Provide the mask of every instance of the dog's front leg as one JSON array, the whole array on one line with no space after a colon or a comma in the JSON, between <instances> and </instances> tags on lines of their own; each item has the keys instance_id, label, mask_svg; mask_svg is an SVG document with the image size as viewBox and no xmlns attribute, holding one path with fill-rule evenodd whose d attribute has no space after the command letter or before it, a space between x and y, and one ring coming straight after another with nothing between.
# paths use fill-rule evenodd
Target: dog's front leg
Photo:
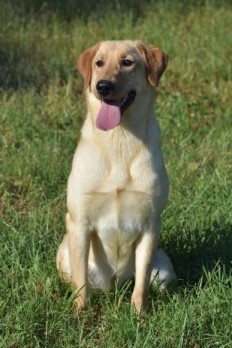
<instances>
[{"instance_id":1,"label":"dog's front leg","mask_svg":"<svg viewBox=\"0 0 232 348\"><path fill-rule=\"evenodd\" d=\"M139 314L143 310L145 306L147 301L150 284L150 279L152 267L152 263L154 252L157 247L158 241L158 237L159 239L158 233L150 232L145 232L139 239L136 245L135 254L135 284L131 300L137 311Z\"/></svg>"},{"instance_id":2,"label":"dog's front leg","mask_svg":"<svg viewBox=\"0 0 232 348\"><path fill-rule=\"evenodd\" d=\"M86 227L79 223L68 214L67 213L66 221L66 225L68 236L68 243L70 262L71 274L72 282L76 289L77 296L74 302L78 312L87 305L88 281L88 260L90 241L90 236L89 232Z\"/></svg>"}]
</instances>

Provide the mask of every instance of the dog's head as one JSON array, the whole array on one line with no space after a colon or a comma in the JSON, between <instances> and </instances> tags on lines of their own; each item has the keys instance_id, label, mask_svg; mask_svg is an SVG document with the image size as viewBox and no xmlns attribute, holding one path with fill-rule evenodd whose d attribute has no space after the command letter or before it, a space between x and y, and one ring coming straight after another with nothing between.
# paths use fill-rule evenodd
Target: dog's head
<instances>
[{"instance_id":1,"label":"dog's head","mask_svg":"<svg viewBox=\"0 0 232 348\"><path fill-rule=\"evenodd\" d=\"M167 55L157 48L150 45L146 45L141 42L135 41L107 41L98 43L81 54L78 60L78 68L84 80L84 87L92 92L97 99L101 100L101 107L96 122L97 127L103 130L108 130L113 128L119 124L121 119L121 115L130 107L139 94L143 94L147 88L157 86L160 78L166 67L168 59Z\"/></svg>"}]
</instances>

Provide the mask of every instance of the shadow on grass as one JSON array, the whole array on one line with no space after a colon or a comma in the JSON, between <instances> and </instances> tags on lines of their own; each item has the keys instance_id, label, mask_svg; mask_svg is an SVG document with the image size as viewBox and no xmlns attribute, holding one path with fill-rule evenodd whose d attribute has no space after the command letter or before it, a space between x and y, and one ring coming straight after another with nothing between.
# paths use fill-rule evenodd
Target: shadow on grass
<instances>
[{"instance_id":1,"label":"shadow on grass","mask_svg":"<svg viewBox=\"0 0 232 348\"><path fill-rule=\"evenodd\" d=\"M96 18L102 17L108 13L121 12L132 12L135 20L143 15L144 11L147 6L153 6L155 11L156 6L161 6L165 9L171 8L182 13L186 13L197 7L204 6L209 2L205 0L174 0L176 1L169 0L165 1L159 0L146 0L142 1L138 0L113 0L109 1L101 0L96 1L92 0L87 1L85 0L46 0L48 1L40 0L24 0L23 2L19 0L10 0L8 3L16 14L21 15L31 14L38 16L45 14L55 14L65 21L69 21L77 17L87 20L89 16L93 16ZM216 7L221 6L228 1L212 1L212 5Z\"/></svg>"},{"instance_id":2,"label":"shadow on grass","mask_svg":"<svg viewBox=\"0 0 232 348\"><path fill-rule=\"evenodd\" d=\"M6 41L2 41L0 49L0 87L4 89L11 89L16 90L20 88L29 87L33 85L39 88L46 83L49 77L49 72L40 64L43 60L39 58L32 46L30 49L26 49L22 48L19 43L15 44L12 42Z\"/></svg>"},{"instance_id":3,"label":"shadow on grass","mask_svg":"<svg viewBox=\"0 0 232 348\"><path fill-rule=\"evenodd\" d=\"M7 3L3 2L3 8L7 9L6 13L11 14L10 18L23 18L24 24L33 19L38 22L41 18L45 18L49 21L54 15L60 20L67 23L73 20L80 20L84 23L90 18L101 19L101 23L104 23L104 17L110 14L117 16L117 14L132 14L134 22L143 17L148 8L152 11L165 11L170 9L183 14L187 13L201 6L205 6L206 0L186 0L182 1L178 0L174 1L169 0L165 1L145 0L142 2L138 0L127 0L129 1L117 0L107 1L101 0L96 1L94 0L81 0L77 1L73 0L45 0L26 0L22 1L18 0L9 0ZM65 83L70 73L70 69L57 59L52 54L52 62L43 51L43 47L35 42L27 48L27 43L22 43L11 40L5 40L4 35L0 42L0 88L16 90L20 88L28 88L33 87L40 90L42 86L49 84L52 74L56 74L60 79L61 83ZM223 6L224 1L212 1L212 6L216 7ZM75 68L73 61L73 71Z\"/></svg>"},{"instance_id":4,"label":"shadow on grass","mask_svg":"<svg viewBox=\"0 0 232 348\"><path fill-rule=\"evenodd\" d=\"M3 37L0 40L0 89L9 90L27 89L32 87L39 92L43 87L48 87L52 79L56 78L57 83L61 86L65 85L72 74L76 79L78 75L76 67L75 61L65 62L60 61L58 56L51 54L51 59L49 59L41 46L36 44L36 42L29 43L15 42ZM79 93L82 89L82 85L80 78L75 80L80 84L77 86Z\"/></svg>"},{"instance_id":5,"label":"shadow on grass","mask_svg":"<svg viewBox=\"0 0 232 348\"><path fill-rule=\"evenodd\" d=\"M231 270L232 255L231 251L232 239L232 224L221 226L215 221L210 228L205 229L203 234L197 230L189 232L189 239L186 244L186 237L183 240L179 239L177 245L174 240L168 242L168 243L165 247L173 260L175 265L174 265L179 281L179 286L193 285L197 283L202 279L204 280L204 270L207 272L212 272L217 264L220 264L228 275L230 274ZM191 236L194 236L194 242Z\"/></svg>"}]
</instances>

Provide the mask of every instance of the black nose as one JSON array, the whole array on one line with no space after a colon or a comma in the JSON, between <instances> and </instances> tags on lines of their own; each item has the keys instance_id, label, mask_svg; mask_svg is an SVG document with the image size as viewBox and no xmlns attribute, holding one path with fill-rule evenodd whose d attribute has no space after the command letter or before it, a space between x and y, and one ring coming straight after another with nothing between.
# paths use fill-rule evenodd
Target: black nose
<instances>
[{"instance_id":1,"label":"black nose","mask_svg":"<svg viewBox=\"0 0 232 348\"><path fill-rule=\"evenodd\" d=\"M102 97L106 97L108 96L113 92L114 86L112 82L108 80L99 80L96 85L96 88L100 96L101 95Z\"/></svg>"}]
</instances>

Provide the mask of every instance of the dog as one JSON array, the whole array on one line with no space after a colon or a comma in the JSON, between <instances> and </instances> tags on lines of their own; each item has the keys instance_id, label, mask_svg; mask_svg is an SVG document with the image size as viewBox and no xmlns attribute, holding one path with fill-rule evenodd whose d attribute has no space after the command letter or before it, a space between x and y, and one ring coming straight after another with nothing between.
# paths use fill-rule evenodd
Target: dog
<instances>
[{"instance_id":1,"label":"dog","mask_svg":"<svg viewBox=\"0 0 232 348\"><path fill-rule=\"evenodd\" d=\"M168 196L168 179L160 147L160 133L154 111L154 89L167 66L168 56L158 48L138 41L104 41L98 43L81 54L77 63L79 71L83 78L87 102L87 115L82 128L80 140L75 153L68 182L67 197L66 233L59 247L57 255L57 267L63 280L72 283L76 290L75 306L78 312L87 305L89 286L101 289L105 291L113 287L116 281L120 285L134 276L135 280L131 301L139 313L145 308L150 284L157 277L161 289L169 286L177 280L171 261L159 243L161 220L161 214L166 204Z\"/></svg>"}]
</instances>

